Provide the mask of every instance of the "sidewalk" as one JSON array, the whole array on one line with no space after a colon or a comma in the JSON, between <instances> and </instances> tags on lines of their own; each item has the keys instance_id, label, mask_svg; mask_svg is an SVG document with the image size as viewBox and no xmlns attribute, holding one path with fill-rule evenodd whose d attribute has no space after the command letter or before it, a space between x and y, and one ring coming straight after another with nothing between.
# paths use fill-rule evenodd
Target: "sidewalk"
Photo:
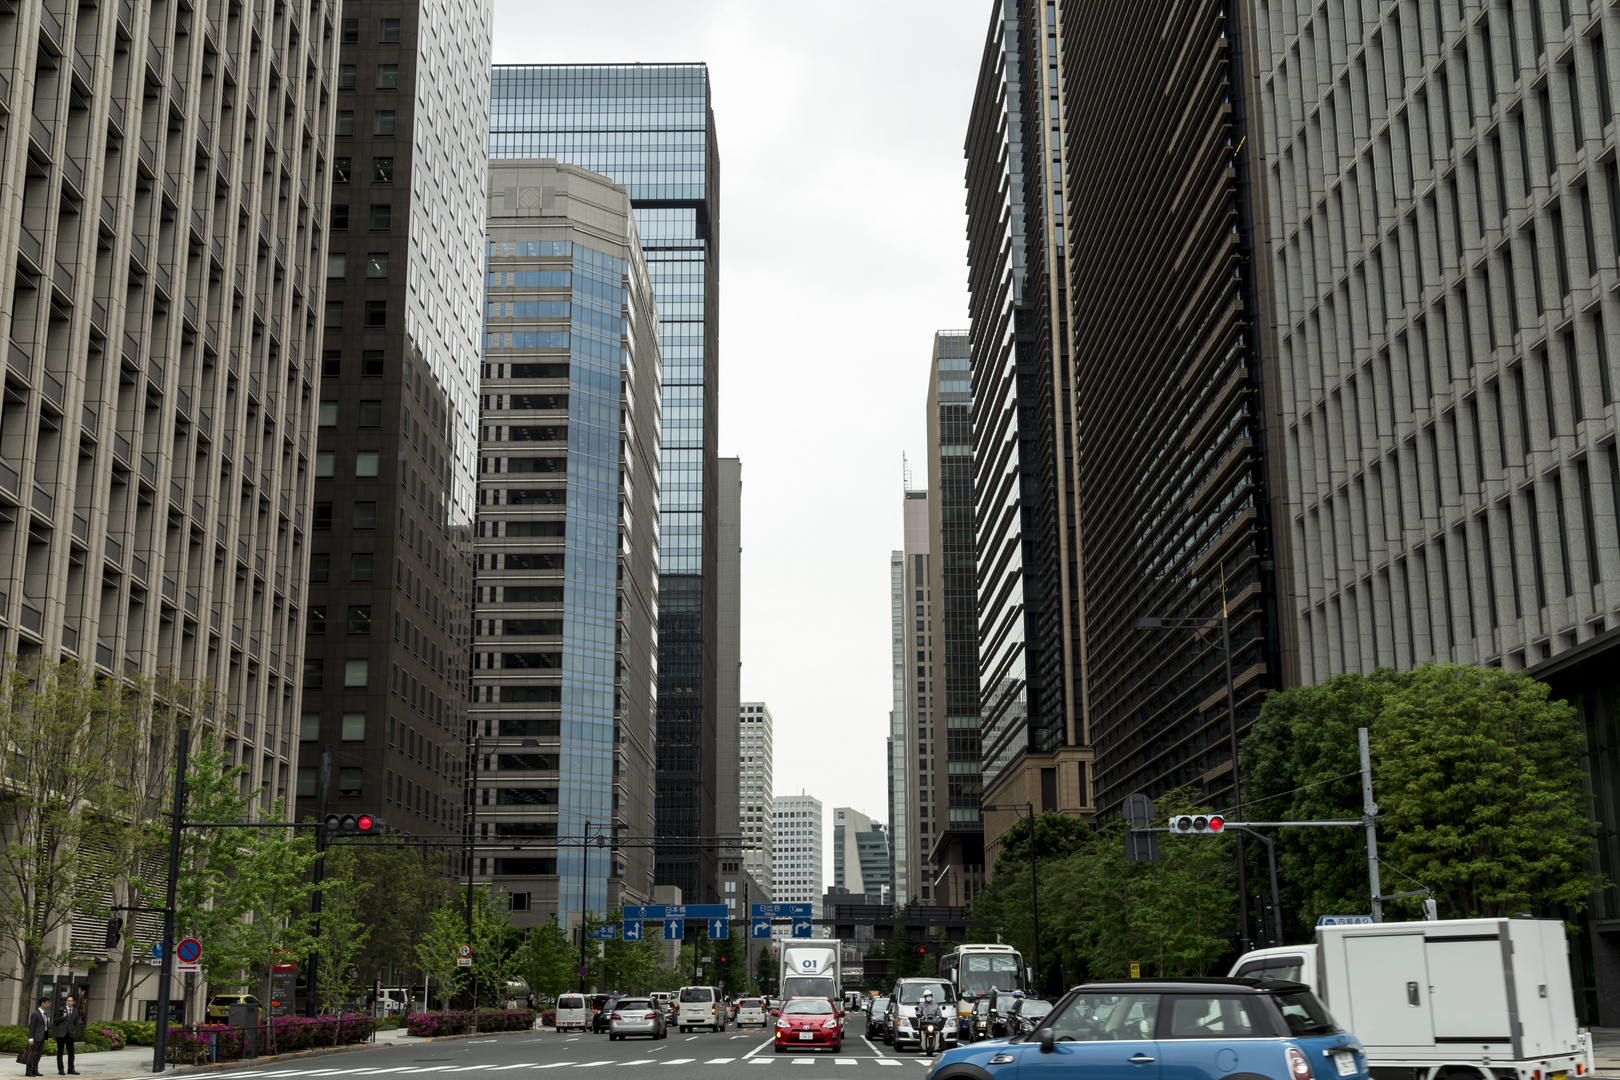
<instances>
[{"instance_id":1,"label":"sidewalk","mask_svg":"<svg viewBox=\"0 0 1620 1080\"><path fill-rule=\"evenodd\" d=\"M112 1078L151 1075L154 1052L152 1046L133 1046L122 1050L77 1055L76 1064L77 1072L88 1077ZM244 1067L252 1062L294 1063L312 1057L346 1053L406 1043L424 1045L434 1040L408 1037L401 1028L377 1032L375 1042L305 1050L241 1062L228 1062L223 1065ZM203 1072L220 1066L204 1065L200 1066L170 1066L165 1072ZM48 1076L54 1075L54 1058L41 1059L40 1071ZM16 1075L21 1076L21 1066Z\"/></svg>"},{"instance_id":2,"label":"sidewalk","mask_svg":"<svg viewBox=\"0 0 1620 1080\"><path fill-rule=\"evenodd\" d=\"M1592 1038L1596 1075L1607 1077L1620 1077L1620 1028L1593 1027L1589 1029Z\"/></svg>"}]
</instances>

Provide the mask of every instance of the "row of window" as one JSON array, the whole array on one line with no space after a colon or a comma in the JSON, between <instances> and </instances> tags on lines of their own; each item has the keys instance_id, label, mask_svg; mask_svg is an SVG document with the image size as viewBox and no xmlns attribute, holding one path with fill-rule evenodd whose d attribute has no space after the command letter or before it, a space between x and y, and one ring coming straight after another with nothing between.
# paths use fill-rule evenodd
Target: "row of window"
<instances>
[{"instance_id":1,"label":"row of window","mask_svg":"<svg viewBox=\"0 0 1620 1080\"><path fill-rule=\"evenodd\" d=\"M364 276L368 279L386 279L389 274L389 252L367 252L364 263ZM327 279L344 279L347 274L347 252L330 252L328 256Z\"/></svg>"},{"instance_id":2,"label":"row of window","mask_svg":"<svg viewBox=\"0 0 1620 1080\"><path fill-rule=\"evenodd\" d=\"M397 17L389 17L377 19L377 42L383 44L398 44L401 40L401 19ZM341 44L355 44L359 43L360 25L360 18L343 18L341 29Z\"/></svg>"},{"instance_id":3,"label":"row of window","mask_svg":"<svg viewBox=\"0 0 1620 1080\"><path fill-rule=\"evenodd\" d=\"M379 476L380 451L355 451L353 477L358 478L375 478ZM336 451L317 451L315 458L314 477L319 478L334 478Z\"/></svg>"},{"instance_id":4,"label":"row of window","mask_svg":"<svg viewBox=\"0 0 1620 1080\"><path fill-rule=\"evenodd\" d=\"M372 626L372 605L349 605L347 611L347 633L351 635L370 635ZM328 621L328 606L324 605L310 605L307 610L307 635L325 635Z\"/></svg>"},{"instance_id":5,"label":"row of window","mask_svg":"<svg viewBox=\"0 0 1620 1080\"><path fill-rule=\"evenodd\" d=\"M391 204L369 204L368 227L373 230L386 230L391 228ZM339 204L333 203L330 213L330 229L335 232L347 231L350 222L349 204Z\"/></svg>"},{"instance_id":6,"label":"row of window","mask_svg":"<svg viewBox=\"0 0 1620 1080\"><path fill-rule=\"evenodd\" d=\"M383 349L364 349L361 354L361 378L379 378L385 373L385 355ZM343 362L341 349L328 349L323 351L321 374L323 378L337 378L341 376Z\"/></svg>"},{"instance_id":7,"label":"row of window","mask_svg":"<svg viewBox=\"0 0 1620 1080\"><path fill-rule=\"evenodd\" d=\"M357 422L359 427L380 427L382 402L380 399L361 399L359 402ZM318 427L335 427L338 422L338 400L322 400L318 407Z\"/></svg>"},{"instance_id":8,"label":"row of window","mask_svg":"<svg viewBox=\"0 0 1620 1080\"><path fill-rule=\"evenodd\" d=\"M396 110L390 109L373 110L371 135L380 136L392 136L396 134L397 121ZM353 109L336 111L334 134L338 136L350 136L354 135L355 114Z\"/></svg>"},{"instance_id":9,"label":"row of window","mask_svg":"<svg viewBox=\"0 0 1620 1080\"><path fill-rule=\"evenodd\" d=\"M368 685L369 671L369 659L344 659L344 676L343 687L347 689L366 689ZM325 659L317 658L306 658L304 664L304 678L303 685L305 689L323 689Z\"/></svg>"},{"instance_id":10,"label":"row of window","mask_svg":"<svg viewBox=\"0 0 1620 1080\"><path fill-rule=\"evenodd\" d=\"M351 552L350 557L350 581L372 581L374 574L374 552ZM311 583L324 583L329 580L330 570L330 553L324 552L311 553L309 568L309 579Z\"/></svg>"},{"instance_id":11,"label":"row of window","mask_svg":"<svg viewBox=\"0 0 1620 1080\"><path fill-rule=\"evenodd\" d=\"M359 530L367 530L376 528L377 506L376 501L355 501L352 505L352 528ZM330 500L313 503L313 531L331 531L333 518L333 504Z\"/></svg>"},{"instance_id":12,"label":"row of window","mask_svg":"<svg viewBox=\"0 0 1620 1080\"><path fill-rule=\"evenodd\" d=\"M376 89L398 89L399 65L395 63L380 63L375 66L374 85ZM340 64L337 85L338 89L355 89L357 85L357 64ZM397 40L397 20L393 20L396 24L394 31Z\"/></svg>"},{"instance_id":13,"label":"row of window","mask_svg":"<svg viewBox=\"0 0 1620 1080\"><path fill-rule=\"evenodd\" d=\"M372 160L371 183L392 183L394 178L395 160L394 156L374 156ZM352 174L352 157L335 157L333 164L333 184L351 184Z\"/></svg>"},{"instance_id":14,"label":"row of window","mask_svg":"<svg viewBox=\"0 0 1620 1080\"><path fill-rule=\"evenodd\" d=\"M388 304L386 300L365 300L363 304L364 316L363 327L368 328L382 328L387 326L387 316ZM344 320L345 302L341 299L333 300L329 299L325 303L325 315L324 328L329 329L342 329Z\"/></svg>"}]
</instances>

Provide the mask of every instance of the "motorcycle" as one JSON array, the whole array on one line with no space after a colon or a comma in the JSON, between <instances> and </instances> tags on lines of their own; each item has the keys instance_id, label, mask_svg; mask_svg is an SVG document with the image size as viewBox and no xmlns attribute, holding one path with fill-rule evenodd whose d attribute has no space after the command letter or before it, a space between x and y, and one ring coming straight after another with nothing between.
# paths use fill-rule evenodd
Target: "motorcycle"
<instances>
[{"instance_id":1,"label":"motorcycle","mask_svg":"<svg viewBox=\"0 0 1620 1080\"><path fill-rule=\"evenodd\" d=\"M921 1021L921 1038L920 1043L923 1054L931 1056L940 1052L944 1039L939 1020L931 1017Z\"/></svg>"},{"instance_id":2,"label":"motorcycle","mask_svg":"<svg viewBox=\"0 0 1620 1080\"><path fill-rule=\"evenodd\" d=\"M970 1022L969 1040L975 1042L991 1038L993 1034L991 1018L987 1013L975 1015Z\"/></svg>"}]
</instances>

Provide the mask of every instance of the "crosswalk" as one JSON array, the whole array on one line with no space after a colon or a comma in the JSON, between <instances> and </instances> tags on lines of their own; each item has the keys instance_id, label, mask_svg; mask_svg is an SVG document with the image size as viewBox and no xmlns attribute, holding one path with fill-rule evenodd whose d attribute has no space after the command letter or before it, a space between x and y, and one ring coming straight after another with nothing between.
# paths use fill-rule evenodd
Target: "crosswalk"
<instances>
[{"instance_id":1,"label":"crosswalk","mask_svg":"<svg viewBox=\"0 0 1620 1080\"><path fill-rule=\"evenodd\" d=\"M927 1068L935 1062L930 1057L807 1056L779 1056L772 1053L758 1056L701 1058L688 1057L617 1060L552 1061L536 1063L459 1065L447 1064L410 1065L387 1068L323 1068L250 1070L226 1074L233 1080L291 1080L295 1078L397 1076L478 1072L514 1072L589 1069L610 1070L624 1068L653 1069L682 1065L770 1067L788 1068L820 1065L838 1068L885 1067L904 1068L909 1062Z\"/></svg>"}]
</instances>

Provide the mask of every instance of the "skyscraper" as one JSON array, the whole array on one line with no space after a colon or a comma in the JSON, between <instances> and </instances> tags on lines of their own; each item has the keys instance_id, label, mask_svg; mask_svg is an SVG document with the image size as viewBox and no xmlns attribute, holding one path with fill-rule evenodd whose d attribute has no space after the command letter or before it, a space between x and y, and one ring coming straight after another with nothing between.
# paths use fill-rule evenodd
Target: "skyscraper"
<instances>
[{"instance_id":1,"label":"skyscraper","mask_svg":"<svg viewBox=\"0 0 1620 1080\"><path fill-rule=\"evenodd\" d=\"M1276 527L1281 492L1268 365L1255 233L1253 154L1238 4L1203 0L1174 8L1117 3L1099 11L1065 0L1060 4L1063 111L1086 122L1066 128L1064 189L1075 436L1073 477L1083 591L1085 715L1095 754L1095 803L1106 811L1135 791L1153 796L1188 784L1212 800L1231 788L1226 669L1221 653L1197 632L1137 630L1138 619L1230 617L1239 725L1251 723L1267 690L1286 683L1287 632L1279 616L1278 574L1286 557ZM1092 136L1099 126L1134 133L1129 153ZM1188 64L1193 55L1222 58L1220 63Z\"/></svg>"},{"instance_id":2,"label":"skyscraper","mask_svg":"<svg viewBox=\"0 0 1620 1080\"><path fill-rule=\"evenodd\" d=\"M321 345L302 705L298 811L312 816L323 803L318 786L321 748L333 751L327 808L370 811L396 829L419 834L459 834L465 811L468 647L470 643L478 375L484 285L481 276L487 149L478 133L488 109L489 5L362 0L345 6L338 38L335 136L332 147L330 236Z\"/></svg>"},{"instance_id":3,"label":"skyscraper","mask_svg":"<svg viewBox=\"0 0 1620 1080\"><path fill-rule=\"evenodd\" d=\"M717 556L716 447L718 352L719 160L706 64L496 66L492 86L492 157L551 157L600 173L628 187L658 302L664 370L660 523L659 781L657 831L660 837L713 837L717 827L717 585L712 569ZM715 902L718 881L713 848L674 846L658 851L658 884L679 886L687 902Z\"/></svg>"},{"instance_id":4,"label":"skyscraper","mask_svg":"<svg viewBox=\"0 0 1620 1080\"><path fill-rule=\"evenodd\" d=\"M716 776L717 790L716 837L740 836L739 828L745 817L751 819L757 814L741 801L741 711L740 707L741 641L741 464L738 458L720 458L717 473L717 552L714 564L717 606L716 646L717 760L721 763ZM728 854L733 862L740 858L740 851L722 851L722 862Z\"/></svg>"},{"instance_id":5,"label":"skyscraper","mask_svg":"<svg viewBox=\"0 0 1620 1080\"><path fill-rule=\"evenodd\" d=\"M473 698L477 724L475 874L504 888L533 923L597 912L651 898L652 852L640 841L652 830L655 770L657 420L661 377L654 298L625 187L579 168L546 160L501 160L492 163L488 247L488 307L480 466L478 559L480 606L474 641ZM609 844L582 846L578 839L602 836Z\"/></svg>"},{"instance_id":6,"label":"skyscraper","mask_svg":"<svg viewBox=\"0 0 1620 1080\"><path fill-rule=\"evenodd\" d=\"M774 885L774 753L773 720L768 706L763 702L745 702L740 705L739 766L739 814L743 848L743 867L758 882L768 898L772 896Z\"/></svg>"},{"instance_id":7,"label":"skyscraper","mask_svg":"<svg viewBox=\"0 0 1620 1080\"><path fill-rule=\"evenodd\" d=\"M813 917L821 917L823 889L823 813L821 801L802 792L799 796L778 795L775 799L775 851L776 855L774 901L780 903L812 903Z\"/></svg>"},{"instance_id":8,"label":"skyscraper","mask_svg":"<svg viewBox=\"0 0 1620 1080\"><path fill-rule=\"evenodd\" d=\"M979 612L983 797L987 870L993 867L1001 836L1027 803L1045 811L1085 814L1091 806L1079 626L1081 588L1073 494L1072 385L1067 336L1062 189L1063 150L1058 68L1062 51L1055 6L1032 0L994 0L966 143L973 417Z\"/></svg>"},{"instance_id":9,"label":"skyscraper","mask_svg":"<svg viewBox=\"0 0 1620 1080\"><path fill-rule=\"evenodd\" d=\"M840 807L834 810L833 843L833 887L845 889L852 893L881 897L893 893L889 873L889 850L888 837L881 823L875 823L868 816L850 808Z\"/></svg>"},{"instance_id":10,"label":"skyscraper","mask_svg":"<svg viewBox=\"0 0 1620 1080\"><path fill-rule=\"evenodd\" d=\"M930 701L936 683L931 651L933 636L931 628L932 596L928 489L914 490L903 490L902 515L903 541L898 579L900 610L890 616L897 619L903 665L896 671L899 710L894 718L894 743L897 827L893 842L896 853L895 883L897 902L904 903L914 899L932 900L932 876L929 870L932 840L938 827L924 808L925 777L930 776L926 719L931 716ZM908 826L910 843L905 843Z\"/></svg>"},{"instance_id":11,"label":"skyscraper","mask_svg":"<svg viewBox=\"0 0 1620 1080\"><path fill-rule=\"evenodd\" d=\"M908 843L910 819L907 746L915 744L907 738L907 701L911 667L907 647L909 608L907 596L907 556L905 550L895 550L890 555L892 700L889 716L889 734L886 740L887 797L890 826L889 876L897 897L903 901L909 897L911 853Z\"/></svg>"}]
</instances>

